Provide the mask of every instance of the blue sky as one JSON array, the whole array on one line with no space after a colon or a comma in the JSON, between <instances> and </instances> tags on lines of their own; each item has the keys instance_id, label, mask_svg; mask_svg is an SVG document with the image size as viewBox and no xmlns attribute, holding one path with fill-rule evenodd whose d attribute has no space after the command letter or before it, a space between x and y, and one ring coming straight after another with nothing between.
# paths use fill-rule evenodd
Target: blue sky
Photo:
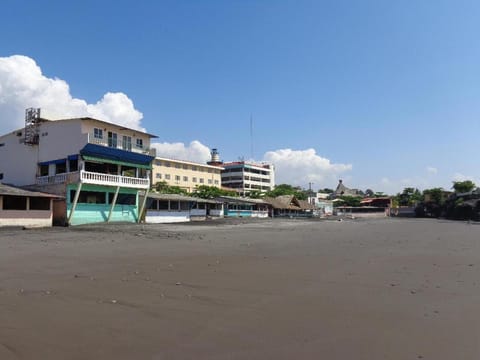
<instances>
[{"instance_id":1,"label":"blue sky","mask_svg":"<svg viewBox=\"0 0 480 360\"><path fill-rule=\"evenodd\" d=\"M312 181L314 188L335 187L340 177L348 187L397 193L407 186L426 188L437 186L449 188L453 180L471 179L480 184L477 137L480 129L480 41L480 3L475 1L281 1L44 1L6 0L2 4L2 21L0 25L0 60L9 61L0 71L0 133L10 131L23 121L20 109L36 105L51 113L56 103L68 116L72 107L55 98L64 89L73 98L98 107L94 113L112 121L122 121L122 114L151 133L159 135L160 148L168 155L200 161L212 146L217 148L225 161L252 158L256 160L276 161L278 181L306 187ZM30 66L12 55L22 55L35 62L42 74L35 74ZM54 94L46 99L39 93L56 83ZM125 94L124 98L110 97L108 103L104 94ZM13 93L25 94L25 86L31 95L13 97ZM253 121L253 138L250 132L250 117Z\"/></svg>"}]
</instances>

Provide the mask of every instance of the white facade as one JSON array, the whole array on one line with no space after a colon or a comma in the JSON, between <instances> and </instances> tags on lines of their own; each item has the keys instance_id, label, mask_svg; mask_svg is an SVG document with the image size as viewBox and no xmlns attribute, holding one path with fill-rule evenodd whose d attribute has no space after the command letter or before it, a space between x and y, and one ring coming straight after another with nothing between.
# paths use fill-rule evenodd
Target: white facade
<instances>
[{"instance_id":1,"label":"white facade","mask_svg":"<svg viewBox=\"0 0 480 360\"><path fill-rule=\"evenodd\" d=\"M71 172L68 160L66 164L66 169L59 169L54 163L48 164L48 173L40 173L39 164L78 155L80 150L88 143L101 145L128 150L128 137L133 145L129 151L149 153L151 135L142 132L90 118L77 118L73 119L51 121L41 119L38 126L38 145L25 145L24 140L24 129L19 129L0 137L0 181L20 186L38 184L37 178L45 176L54 176ZM109 143L108 134L116 135L116 144L111 138ZM142 144L141 148L136 146L137 142ZM123 143L124 136L127 141Z\"/></svg>"},{"instance_id":2,"label":"white facade","mask_svg":"<svg viewBox=\"0 0 480 360\"><path fill-rule=\"evenodd\" d=\"M90 118L78 118L53 121L36 117L24 128L9 133L0 137L0 182L20 186L26 186L33 189L62 196L64 204L53 216L57 223L77 224L110 221L139 221L145 205L138 202L138 191L150 189L149 173L154 155L150 155L150 139L155 136L136 130Z\"/></svg>"},{"instance_id":3,"label":"white facade","mask_svg":"<svg viewBox=\"0 0 480 360\"><path fill-rule=\"evenodd\" d=\"M266 192L272 190L275 186L275 175L274 166L271 164L262 164L241 161L237 162L225 163L222 165L224 169L221 174L222 178L222 186L235 189L242 194L247 194L252 191Z\"/></svg>"}]
</instances>

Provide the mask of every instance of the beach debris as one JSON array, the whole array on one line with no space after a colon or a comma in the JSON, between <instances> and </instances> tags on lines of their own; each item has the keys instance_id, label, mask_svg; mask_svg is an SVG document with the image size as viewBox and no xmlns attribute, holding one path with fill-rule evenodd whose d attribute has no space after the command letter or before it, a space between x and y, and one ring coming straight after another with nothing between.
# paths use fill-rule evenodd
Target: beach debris
<instances>
[{"instance_id":1,"label":"beach debris","mask_svg":"<svg viewBox=\"0 0 480 360\"><path fill-rule=\"evenodd\" d=\"M117 302L118 301L114 299L110 301L112 304L116 304Z\"/></svg>"},{"instance_id":2,"label":"beach debris","mask_svg":"<svg viewBox=\"0 0 480 360\"><path fill-rule=\"evenodd\" d=\"M416 291L415 290L411 290L410 293L412 294L416 294Z\"/></svg>"},{"instance_id":3,"label":"beach debris","mask_svg":"<svg viewBox=\"0 0 480 360\"><path fill-rule=\"evenodd\" d=\"M176 282L175 286L176 285L179 286L183 284L180 282Z\"/></svg>"}]
</instances>

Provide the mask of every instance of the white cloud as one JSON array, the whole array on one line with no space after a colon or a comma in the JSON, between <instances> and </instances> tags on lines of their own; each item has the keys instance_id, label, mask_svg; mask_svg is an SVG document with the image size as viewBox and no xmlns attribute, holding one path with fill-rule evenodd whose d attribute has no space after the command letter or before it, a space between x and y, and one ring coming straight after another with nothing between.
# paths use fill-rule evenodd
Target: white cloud
<instances>
[{"instance_id":1,"label":"white cloud","mask_svg":"<svg viewBox=\"0 0 480 360\"><path fill-rule=\"evenodd\" d=\"M197 140L193 140L187 147L184 143L179 142L177 143L152 143L151 147L155 148L157 152L157 156L161 157L165 157L175 159L193 161L191 162L205 163L210 160L210 149Z\"/></svg>"},{"instance_id":2,"label":"white cloud","mask_svg":"<svg viewBox=\"0 0 480 360\"><path fill-rule=\"evenodd\" d=\"M434 175L438 173L438 169L434 167L430 166L428 166L427 165L426 170L429 174L433 174Z\"/></svg>"},{"instance_id":3,"label":"white cloud","mask_svg":"<svg viewBox=\"0 0 480 360\"><path fill-rule=\"evenodd\" d=\"M319 156L314 149L299 150L285 149L278 149L280 150L270 151L264 154L263 160L274 164L276 169L275 176L275 182L278 184L285 183L304 187L308 186L309 181L314 183L314 188L331 187L332 183L336 184L338 180L338 176L343 173L352 169L352 164L338 164L332 163L329 159Z\"/></svg>"},{"instance_id":4,"label":"white cloud","mask_svg":"<svg viewBox=\"0 0 480 360\"><path fill-rule=\"evenodd\" d=\"M53 120L63 118L88 116L140 130L144 130L141 126L142 113L135 109L133 102L123 93L116 93L108 92L98 101L94 104L88 104L85 100L72 97L68 83L62 79L54 78L49 78L42 74L42 70L33 59L26 56L15 55L8 57L0 57L0 134L19 128L23 126L25 109L30 107L41 108L41 116Z\"/></svg>"}]
</instances>

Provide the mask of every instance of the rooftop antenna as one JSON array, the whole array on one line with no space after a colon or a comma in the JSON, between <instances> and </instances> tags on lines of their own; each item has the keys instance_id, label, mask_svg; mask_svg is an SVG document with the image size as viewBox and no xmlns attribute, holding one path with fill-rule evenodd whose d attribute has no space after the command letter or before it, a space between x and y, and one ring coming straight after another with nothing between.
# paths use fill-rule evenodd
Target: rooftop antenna
<instances>
[{"instance_id":1,"label":"rooftop antenna","mask_svg":"<svg viewBox=\"0 0 480 360\"><path fill-rule=\"evenodd\" d=\"M251 158L253 161L254 157L254 153L253 136L253 117L251 113L250 118L250 132L251 150Z\"/></svg>"},{"instance_id":2,"label":"rooftop antenna","mask_svg":"<svg viewBox=\"0 0 480 360\"><path fill-rule=\"evenodd\" d=\"M31 146L39 144L39 137L40 115L40 108L29 108L25 110L25 121L24 140L24 144Z\"/></svg>"}]
</instances>

